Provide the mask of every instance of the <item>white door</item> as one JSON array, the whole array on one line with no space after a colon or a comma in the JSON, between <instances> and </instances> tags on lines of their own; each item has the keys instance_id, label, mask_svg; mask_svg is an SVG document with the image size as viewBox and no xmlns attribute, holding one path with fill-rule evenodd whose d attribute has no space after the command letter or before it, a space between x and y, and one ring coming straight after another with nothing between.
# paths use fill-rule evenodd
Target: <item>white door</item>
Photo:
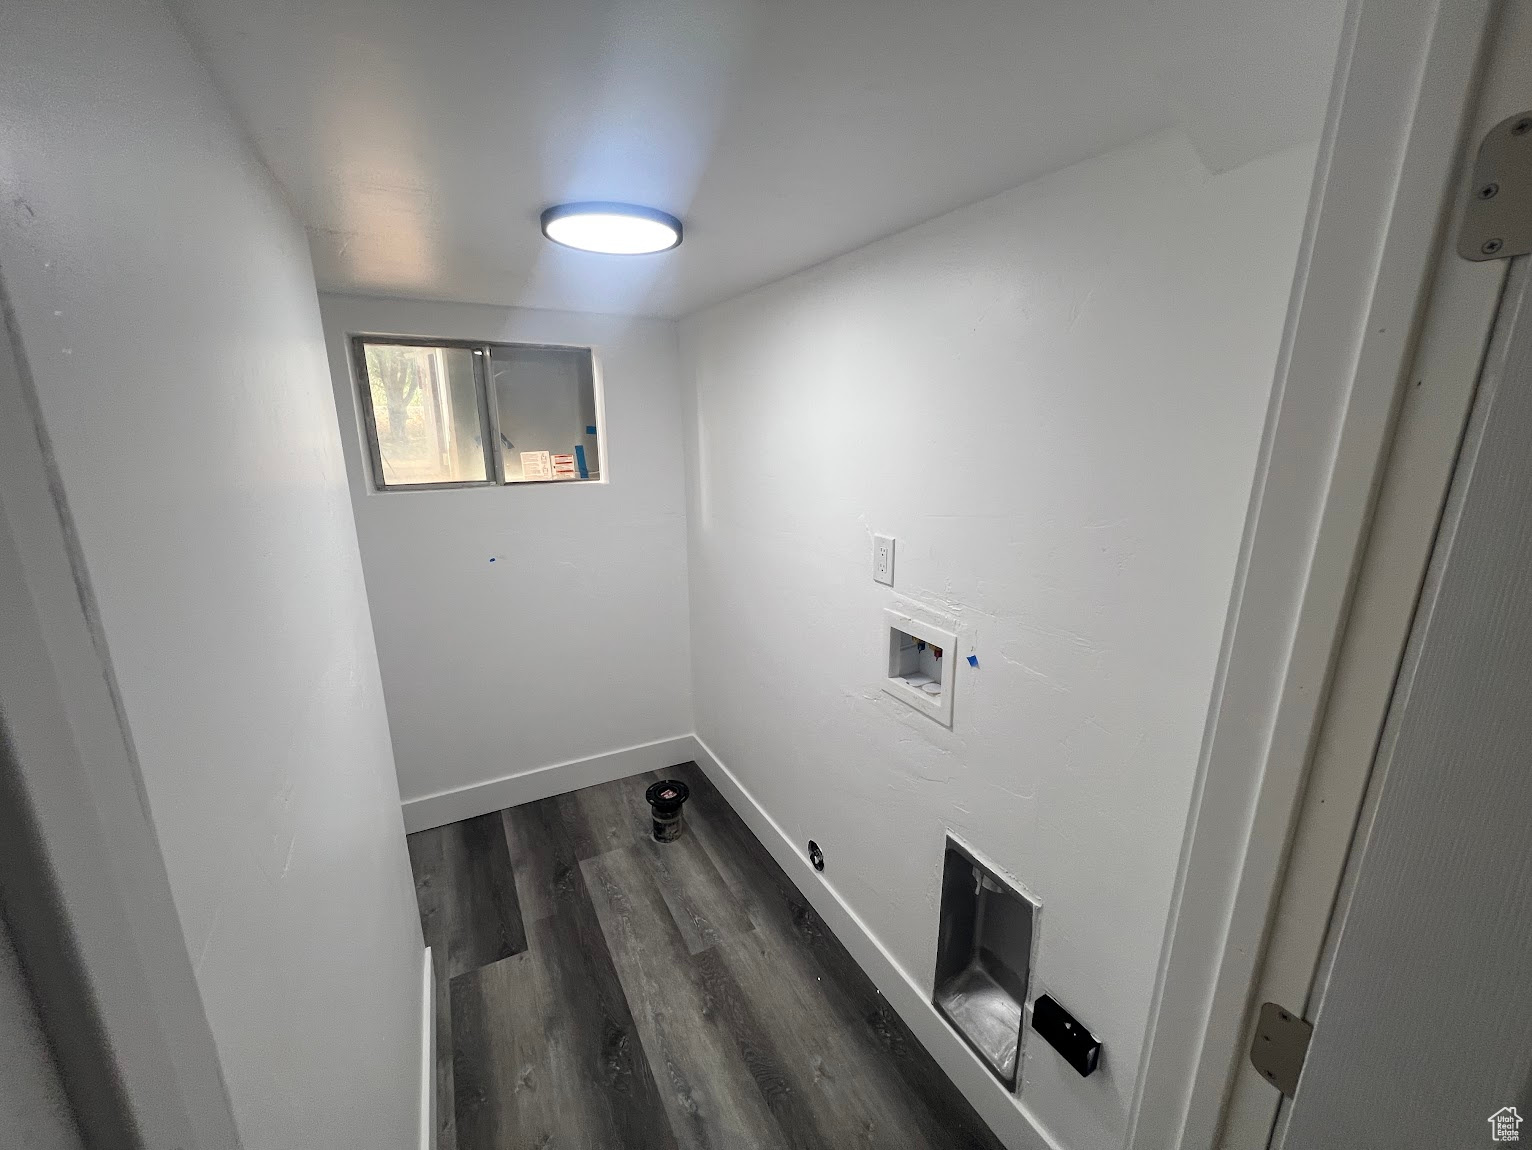
<instances>
[{"instance_id":1,"label":"white door","mask_svg":"<svg viewBox=\"0 0 1532 1150\"><path fill-rule=\"evenodd\" d=\"M1345 910L1321 979L1314 1034L1281 1144L1284 1150L1452 1150L1502 1145L1532 1113L1532 299L1527 256L1513 266L1386 727L1348 879ZM1532 1144L1532 1120L1520 1137Z\"/></svg>"}]
</instances>

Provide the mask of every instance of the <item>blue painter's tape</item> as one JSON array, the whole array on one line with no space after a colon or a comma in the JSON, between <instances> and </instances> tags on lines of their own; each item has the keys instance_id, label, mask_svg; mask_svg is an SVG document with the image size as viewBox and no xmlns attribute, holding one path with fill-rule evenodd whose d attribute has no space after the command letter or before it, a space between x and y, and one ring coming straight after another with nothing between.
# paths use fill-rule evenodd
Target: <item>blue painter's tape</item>
<instances>
[{"instance_id":1,"label":"blue painter's tape","mask_svg":"<svg viewBox=\"0 0 1532 1150\"><path fill-rule=\"evenodd\" d=\"M593 425L586 426L585 433L588 435L597 435L597 427Z\"/></svg>"},{"instance_id":2,"label":"blue painter's tape","mask_svg":"<svg viewBox=\"0 0 1532 1150\"><path fill-rule=\"evenodd\" d=\"M589 479L589 474L584 449L582 445L575 445L574 452L580 479Z\"/></svg>"},{"instance_id":3,"label":"blue painter's tape","mask_svg":"<svg viewBox=\"0 0 1532 1150\"><path fill-rule=\"evenodd\" d=\"M968 662L971 667L978 667L978 659L977 655L970 655L966 657Z\"/></svg>"}]
</instances>

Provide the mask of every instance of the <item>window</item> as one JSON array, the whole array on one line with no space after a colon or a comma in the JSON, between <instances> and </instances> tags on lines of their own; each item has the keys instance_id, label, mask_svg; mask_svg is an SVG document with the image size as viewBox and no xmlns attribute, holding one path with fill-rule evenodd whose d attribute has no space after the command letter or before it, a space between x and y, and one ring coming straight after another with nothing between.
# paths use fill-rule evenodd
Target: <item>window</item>
<instances>
[{"instance_id":1,"label":"window","mask_svg":"<svg viewBox=\"0 0 1532 1150\"><path fill-rule=\"evenodd\" d=\"M589 348L426 341L381 337L356 337L354 346L366 432L376 486L380 491L600 480L599 434L593 357Z\"/></svg>"}]
</instances>

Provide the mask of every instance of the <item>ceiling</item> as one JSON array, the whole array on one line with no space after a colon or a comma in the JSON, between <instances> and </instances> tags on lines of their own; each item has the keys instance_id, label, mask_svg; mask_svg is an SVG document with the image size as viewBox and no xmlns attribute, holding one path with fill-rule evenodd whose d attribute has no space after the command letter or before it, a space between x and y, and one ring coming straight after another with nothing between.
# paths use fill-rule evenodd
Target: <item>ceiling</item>
<instances>
[{"instance_id":1,"label":"ceiling","mask_svg":"<svg viewBox=\"0 0 1532 1150\"><path fill-rule=\"evenodd\" d=\"M1319 136L1340 27L1343 0L171 0L187 30L309 230L320 289L626 314L679 316L1154 131L1180 125L1213 171ZM550 203L611 199L662 207L686 220L687 242L667 255L623 258L564 251L541 238L537 216Z\"/></svg>"}]
</instances>

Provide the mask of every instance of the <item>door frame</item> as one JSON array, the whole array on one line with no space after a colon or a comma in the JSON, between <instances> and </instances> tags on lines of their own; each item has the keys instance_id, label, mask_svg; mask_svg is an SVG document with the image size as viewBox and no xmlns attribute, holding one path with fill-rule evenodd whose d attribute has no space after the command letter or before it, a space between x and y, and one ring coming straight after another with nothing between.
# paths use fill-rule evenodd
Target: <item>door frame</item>
<instances>
[{"instance_id":1,"label":"door frame","mask_svg":"<svg viewBox=\"0 0 1532 1150\"><path fill-rule=\"evenodd\" d=\"M1329 1145L1337 1125L1346 1125L1351 1139L1376 1135L1386 1144L1448 1144L1509 1103L1527 1106L1526 1048L1520 1032L1503 1020L1524 1018L1532 1002L1525 977L1527 901L1509 898L1519 876L1526 895L1524 834L1528 798L1520 745L1505 723L1526 722L1519 700L1484 693L1483 682L1521 683L1505 656L1526 645L1532 584L1519 564L1528 535L1515 520L1529 477L1524 433L1531 424L1532 256L1512 259L1424 582L1308 1004L1316 1026L1296 1098L1283 1106L1271 1146L1287 1146L1293 1123L1312 1144ZM1453 1131L1420 1126L1455 1112ZM1481 689L1453 695L1477 675ZM1488 712L1473 711L1486 698L1494 703ZM1382 1001L1408 1007L1379 1010Z\"/></svg>"},{"instance_id":2,"label":"door frame","mask_svg":"<svg viewBox=\"0 0 1532 1150\"><path fill-rule=\"evenodd\" d=\"M91 586L62 489L8 292L0 267L0 430L0 900L76 1119L88 1146L237 1150L240 1142L217 1051L179 921Z\"/></svg>"},{"instance_id":3,"label":"door frame","mask_svg":"<svg viewBox=\"0 0 1532 1150\"><path fill-rule=\"evenodd\" d=\"M1134 1150L1212 1147L1243 1059L1247 1018L1321 726L1404 391L1414 364L1461 177L1458 167L1500 5L1495 0L1351 0L1347 8L1334 81L1201 752L1126 1144ZM1434 522L1440 506L1425 499L1405 508L1406 520ZM1368 659L1392 666L1386 645ZM1409 624L1406 616L1396 638L1401 648Z\"/></svg>"},{"instance_id":4,"label":"door frame","mask_svg":"<svg viewBox=\"0 0 1532 1150\"><path fill-rule=\"evenodd\" d=\"M1316 980L1384 724L1494 328L1509 267L1508 260L1469 262L1451 253L1468 197L1472 158L1482 137L1506 116L1525 110L1532 95L1532 4L1507 4L1495 26L1485 76L1460 161L1447 247L1434 276L1417 353L1407 379L1351 606L1253 993L1248 1000L1238 1059L1218 1145L1233 1148L1265 1145L1282 1097L1258 1076L1246 1057L1261 1002L1279 1002L1311 1020L1317 1008Z\"/></svg>"}]
</instances>

